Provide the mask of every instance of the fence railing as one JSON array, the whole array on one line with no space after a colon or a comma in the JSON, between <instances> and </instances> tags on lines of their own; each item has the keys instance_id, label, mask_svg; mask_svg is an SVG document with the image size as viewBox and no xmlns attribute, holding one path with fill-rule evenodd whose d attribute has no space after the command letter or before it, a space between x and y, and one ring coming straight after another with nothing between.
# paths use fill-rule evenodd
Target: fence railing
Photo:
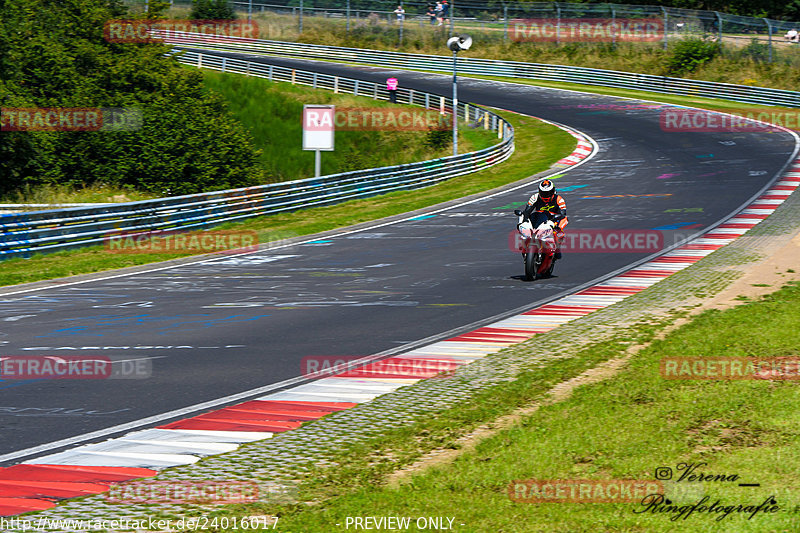
<instances>
[{"instance_id":1,"label":"fence railing","mask_svg":"<svg viewBox=\"0 0 800 533\"><path fill-rule=\"evenodd\" d=\"M499 143L481 150L432 160L244 188L125 203L0 215L0 259L102 244L113 235L198 229L248 218L343 202L396 191L426 187L457 176L478 171L506 160L514 152L514 131L512 126L496 113L459 101L457 115L475 126L497 132ZM179 61L200 67L288 82L378 99L389 99L389 94L383 86L365 81L227 58L207 53L186 52L178 56ZM452 112L452 99L429 93L400 88L396 103L417 105Z\"/></svg>"},{"instance_id":2,"label":"fence railing","mask_svg":"<svg viewBox=\"0 0 800 533\"><path fill-rule=\"evenodd\" d=\"M515 78L547 80L608 87L630 89L686 96L697 96L709 98L719 98L755 104L800 107L800 92L749 86L608 70L582 67L485 59L460 56L458 64L459 73ZM289 42L205 35L185 32L161 32L167 43L178 47L194 47L254 54L275 55L312 59L334 60L404 69L429 71L452 72L452 59L446 56L427 55Z\"/></svg>"}]
</instances>

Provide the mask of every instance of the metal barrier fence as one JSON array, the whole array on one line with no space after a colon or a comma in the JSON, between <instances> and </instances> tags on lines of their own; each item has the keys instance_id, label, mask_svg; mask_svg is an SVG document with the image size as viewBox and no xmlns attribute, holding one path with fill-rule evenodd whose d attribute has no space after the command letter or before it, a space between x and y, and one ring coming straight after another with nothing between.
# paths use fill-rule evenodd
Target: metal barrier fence
<instances>
[{"instance_id":1,"label":"metal barrier fence","mask_svg":"<svg viewBox=\"0 0 800 533\"><path fill-rule=\"evenodd\" d=\"M570 66L531 63L464 57L459 57L458 73L485 75L512 78L535 79L647 91L686 96L698 96L710 98L720 98L755 104L800 107L800 92L766 88L598 69ZM414 70L452 72L452 59L445 56L426 55L288 42L213 36L183 32L162 32L166 42L175 46L197 47L243 53L276 55L301 58L333 60Z\"/></svg>"},{"instance_id":2,"label":"metal barrier fence","mask_svg":"<svg viewBox=\"0 0 800 533\"><path fill-rule=\"evenodd\" d=\"M593 3L541 2L498 2L491 0L452 0L448 19L454 22L455 31L483 32L485 38L514 39L514 23L516 19L552 19L557 21L603 19L619 20L628 19L658 19L663 27L661 43L665 48L669 42L689 36L704 36L741 48L754 42L764 47L764 59L771 61L779 43L788 42L784 35L790 30L800 30L800 22L725 14L718 11L687 9L648 5ZM392 10L401 3L405 10L405 26L412 24L429 25L428 9L436 0L407 0L403 2L393 2L381 0L306 0L305 6L303 0L232 0L228 3L243 16L250 17L265 13L289 15L297 19L294 24L298 31L302 31L304 17L340 20L344 31L348 32L357 26L381 23L397 28L397 17ZM170 5L189 8L192 4L191 0L170 0ZM147 0L126 0L128 4L143 9ZM271 39L287 39L284 32L260 36ZM752 49L752 54L760 54L762 50ZM800 37L793 41L800 48Z\"/></svg>"},{"instance_id":3,"label":"metal barrier fence","mask_svg":"<svg viewBox=\"0 0 800 533\"><path fill-rule=\"evenodd\" d=\"M423 188L457 176L478 171L506 160L514 152L514 131L512 126L498 115L468 103L459 102L457 114L475 126L496 131L500 142L486 149L432 160L244 188L94 207L84 207L0 215L0 259L102 244L111 236L123 232L130 234L163 231L198 229L253 217L333 204L395 191ZM201 67L305 85L337 92L388 100L388 91L374 83L312 72L248 62L202 53L187 52L179 56L179 61ZM452 111L452 100L438 95L406 89L399 89L396 102Z\"/></svg>"}]
</instances>

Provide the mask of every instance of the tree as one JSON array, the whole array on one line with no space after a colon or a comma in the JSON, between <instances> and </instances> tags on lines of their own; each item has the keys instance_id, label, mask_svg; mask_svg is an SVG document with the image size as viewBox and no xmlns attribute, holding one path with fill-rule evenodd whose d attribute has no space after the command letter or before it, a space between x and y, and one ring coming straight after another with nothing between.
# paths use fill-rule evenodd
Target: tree
<instances>
[{"instance_id":1,"label":"tree","mask_svg":"<svg viewBox=\"0 0 800 533\"><path fill-rule=\"evenodd\" d=\"M0 137L0 194L25 186L52 183L82 187L96 182L130 186L159 193L187 193L252 185L260 178L254 164L257 155L248 134L227 110L223 101L203 89L202 74L182 67L174 58L166 56L167 47L161 44L113 43L103 39L103 25L113 17L126 16L115 0L6 0L0 21L0 106L8 108L75 107L140 109L143 117L142 127L134 131L104 132L3 132Z\"/></svg>"},{"instance_id":2,"label":"tree","mask_svg":"<svg viewBox=\"0 0 800 533\"><path fill-rule=\"evenodd\" d=\"M236 18L235 13L226 0L194 0L190 17L196 20L232 20Z\"/></svg>"}]
</instances>

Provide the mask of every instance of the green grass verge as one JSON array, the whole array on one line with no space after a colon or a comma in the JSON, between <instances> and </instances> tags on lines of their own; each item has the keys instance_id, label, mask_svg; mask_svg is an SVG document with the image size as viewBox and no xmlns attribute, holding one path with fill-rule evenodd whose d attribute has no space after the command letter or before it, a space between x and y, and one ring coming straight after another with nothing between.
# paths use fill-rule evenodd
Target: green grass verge
<instances>
[{"instance_id":1,"label":"green grass verge","mask_svg":"<svg viewBox=\"0 0 800 533\"><path fill-rule=\"evenodd\" d=\"M280 237L305 235L376 219L432 205L489 189L519 180L548 168L556 161L570 152L574 146L574 138L562 130L536 120L509 113L500 113L515 126L516 134L516 151L509 160L497 166L475 173L458 177L425 189L392 193L372 198L291 213L256 218L242 223L223 225L216 229L254 230L258 232L260 242L268 242ZM174 254L117 254L106 252L101 246L84 249L3 261L0 271L0 286L18 284L150 263L180 257Z\"/></svg>"},{"instance_id":2,"label":"green grass verge","mask_svg":"<svg viewBox=\"0 0 800 533\"><path fill-rule=\"evenodd\" d=\"M348 517L386 516L417 517L452 517L454 530L468 532L546 532L795 531L800 527L800 485L796 473L800 467L800 396L793 381L725 381L663 380L659 364L664 357L795 356L800 345L800 284L794 283L758 301L725 311L709 310L636 354L620 373L604 382L578 387L570 399L540 408L510 429L498 433L452 463L419 474L398 488L379 486L383 469L375 453L402 457L402 433L414 434L411 428L394 431L395 441L385 441L386 450L375 444L370 462L352 457L309 485L306 497L334 496L315 505L281 508L280 529L292 532L344 532ZM447 446L447 427L454 433L483 418L541 396L550 386L606 359L622 355L631 343L651 339L661 326L653 323L628 336L591 346L495 390L464 407L452 410L427 424L429 433L438 430L441 445ZM515 502L507 494L513 480L635 479L652 481L658 467L671 467L675 477L664 485L678 511L655 512L640 502L615 503ZM773 496L779 508L774 514L730 511L688 513L688 507L707 496L706 506L756 506ZM676 481L683 465L697 464L694 474L724 474L730 481ZM738 483L759 483L760 487L741 487Z\"/></svg>"},{"instance_id":3,"label":"green grass verge","mask_svg":"<svg viewBox=\"0 0 800 533\"><path fill-rule=\"evenodd\" d=\"M49 184L33 187L26 187L0 198L0 203L25 204L57 204L80 203L112 203L136 201L157 198L157 195L128 188L122 188L112 187L105 184L95 184L79 189L72 187L54 184ZM28 210L35 210L40 208L29 208Z\"/></svg>"}]
</instances>

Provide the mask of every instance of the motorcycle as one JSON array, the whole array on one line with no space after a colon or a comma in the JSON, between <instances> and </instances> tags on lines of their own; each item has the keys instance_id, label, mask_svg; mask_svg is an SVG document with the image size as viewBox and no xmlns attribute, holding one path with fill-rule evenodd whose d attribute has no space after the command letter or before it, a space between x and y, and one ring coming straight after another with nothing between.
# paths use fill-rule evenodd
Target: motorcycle
<instances>
[{"instance_id":1,"label":"motorcycle","mask_svg":"<svg viewBox=\"0 0 800 533\"><path fill-rule=\"evenodd\" d=\"M519 234L517 241L518 249L522 255L525 268L525 277L526 281L550 277L553 271L555 262L555 254L557 247L554 232L554 223L543 213L535 213L533 219L526 220L519 209L513 212L519 217L517 227Z\"/></svg>"}]
</instances>

